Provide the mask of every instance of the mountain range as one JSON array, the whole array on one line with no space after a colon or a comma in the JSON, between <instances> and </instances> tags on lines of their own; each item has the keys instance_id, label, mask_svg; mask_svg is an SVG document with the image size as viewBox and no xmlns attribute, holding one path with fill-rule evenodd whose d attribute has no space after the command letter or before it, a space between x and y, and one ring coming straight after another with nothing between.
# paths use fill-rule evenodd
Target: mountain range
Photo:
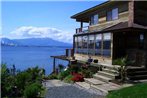
<instances>
[{"instance_id":1,"label":"mountain range","mask_svg":"<svg viewBox=\"0 0 147 98\"><path fill-rule=\"evenodd\" d=\"M50 38L33 38L19 39L15 39L1 38L1 45L12 46L72 46L72 44L68 43L66 43L54 40Z\"/></svg>"}]
</instances>

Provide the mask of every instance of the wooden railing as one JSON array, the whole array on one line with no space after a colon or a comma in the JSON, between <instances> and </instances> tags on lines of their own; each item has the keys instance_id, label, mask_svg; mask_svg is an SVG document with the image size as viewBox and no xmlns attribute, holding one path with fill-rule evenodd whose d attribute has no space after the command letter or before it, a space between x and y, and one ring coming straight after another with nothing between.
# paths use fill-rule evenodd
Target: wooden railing
<instances>
[{"instance_id":1,"label":"wooden railing","mask_svg":"<svg viewBox=\"0 0 147 98\"><path fill-rule=\"evenodd\" d=\"M86 26L82 28L77 28L76 30L76 34L84 33L88 33L89 29L89 26Z\"/></svg>"}]
</instances>

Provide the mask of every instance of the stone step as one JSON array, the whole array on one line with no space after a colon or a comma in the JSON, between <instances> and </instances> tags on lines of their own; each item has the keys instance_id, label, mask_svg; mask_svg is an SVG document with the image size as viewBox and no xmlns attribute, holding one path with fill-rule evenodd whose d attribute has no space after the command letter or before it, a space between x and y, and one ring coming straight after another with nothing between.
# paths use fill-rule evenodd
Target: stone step
<instances>
[{"instance_id":1,"label":"stone step","mask_svg":"<svg viewBox=\"0 0 147 98\"><path fill-rule=\"evenodd\" d=\"M97 74L93 75L93 78L100 80L104 82L109 82L113 79L111 78L110 78Z\"/></svg>"},{"instance_id":2,"label":"stone step","mask_svg":"<svg viewBox=\"0 0 147 98\"><path fill-rule=\"evenodd\" d=\"M147 79L147 75L136 75L134 76L129 76L127 77L131 80L143 80Z\"/></svg>"},{"instance_id":3,"label":"stone step","mask_svg":"<svg viewBox=\"0 0 147 98\"><path fill-rule=\"evenodd\" d=\"M113 90L117 90L121 88L122 87L118 85L111 82L108 82L110 83L106 83L101 85L91 85L91 88L99 90L105 93L109 93L108 92Z\"/></svg>"},{"instance_id":4,"label":"stone step","mask_svg":"<svg viewBox=\"0 0 147 98\"><path fill-rule=\"evenodd\" d=\"M135 71L131 72L127 72L128 75L133 75L131 76L138 75L147 75L147 71Z\"/></svg>"},{"instance_id":5,"label":"stone step","mask_svg":"<svg viewBox=\"0 0 147 98\"><path fill-rule=\"evenodd\" d=\"M100 63L100 65L103 67L101 68L113 69L111 70L116 70L121 66L117 65L112 65Z\"/></svg>"},{"instance_id":6,"label":"stone step","mask_svg":"<svg viewBox=\"0 0 147 98\"><path fill-rule=\"evenodd\" d=\"M104 68L103 69L102 71L109 73L116 74L120 73L116 70Z\"/></svg>"},{"instance_id":7,"label":"stone step","mask_svg":"<svg viewBox=\"0 0 147 98\"><path fill-rule=\"evenodd\" d=\"M81 87L86 89L90 89L90 84L85 82L76 82L75 84Z\"/></svg>"},{"instance_id":8,"label":"stone step","mask_svg":"<svg viewBox=\"0 0 147 98\"><path fill-rule=\"evenodd\" d=\"M115 75L116 77L117 75L110 73L105 72L103 71L99 71L97 74L110 78L115 79Z\"/></svg>"},{"instance_id":9,"label":"stone step","mask_svg":"<svg viewBox=\"0 0 147 98\"><path fill-rule=\"evenodd\" d=\"M92 78L84 78L85 82L90 84L97 85L105 83L105 82Z\"/></svg>"}]
</instances>

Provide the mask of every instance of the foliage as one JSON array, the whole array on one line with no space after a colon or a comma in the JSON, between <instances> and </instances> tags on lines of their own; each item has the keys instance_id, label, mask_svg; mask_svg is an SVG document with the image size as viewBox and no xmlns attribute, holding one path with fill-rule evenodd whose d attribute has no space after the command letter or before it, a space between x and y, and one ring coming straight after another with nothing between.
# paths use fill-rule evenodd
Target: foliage
<instances>
[{"instance_id":1,"label":"foliage","mask_svg":"<svg viewBox=\"0 0 147 98\"><path fill-rule=\"evenodd\" d=\"M59 72L58 79L62 80L71 73L71 71L68 67L68 69L60 73Z\"/></svg>"},{"instance_id":2,"label":"foliage","mask_svg":"<svg viewBox=\"0 0 147 98\"><path fill-rule=\"evenodd\" d=\"M37 67L33 68L30 68L21 72L17 72L17 70L12 70L11 68L7 68L6 64L2 64L1 67L1 86L2 84L1 89L2 93L1 94L2 97L22 97L24 93L24 91L26 88L27 87L32 84L37 82L38 83L41 85L42 76L44 75L44 70ZM15 68L13 65L13 69Z\"/></svg>"},{"instance_id":3,"label":"foliage","mask_svg":"<svg viewBox=\"0 0 147 98\"><path fill-rule=\"evenodd\" d=\"M147 96L147 83L140 83L142 84L137 84L133 86L124 88L122 89L110 92L107 96L107 98L146 98Z\"/></svg>"},{"instance_id":4,"label":"foliage","mask_svg":"<svg viewBox=\"0 0 147 98\"><path fill-rule=\"evenodd\" d=\"M75 72L76 73L80 71L81 66L77 65L79 64L73 64L75 65L70 65L69 69L70 69L71 72Z\"/></svg>"},{"instance_id":5,"label":"foliage","mask_svg":"<svg viewBox=\"0 0 147 98\"><path fill-rule=\"evenodd\" d=\"M58 65L59 69L59 72L62 72L65 67L64 65L60 64Z\"/></svg>"},{"instance_id":6,"label":"foliage","mask_svg":"<svg viewBox=\"0 0 147 98\"><path fill-rule=\"evenodd\" d=\"M37 98L41 92L42 90L41 85L38 83L33 83L27 86L26 87L24 91L24 97L27 98Z\"/></svg>"},{"instance_id":7,"label":"foliage","mask_svg":"<svg viewBox=\"0 0 147 98\"><path fill-rule=\"evenodd\" d=\"M82 75L83 73L84 78L92 78L93 76L93 72L91 70L87 69L82 69L81 72Z\"/></svg>"},{"instance_id":8,"label":"foliage","mask_svg":"<svg viewBox=\"0 0 147 98\"><path fill-rule=\"evenodd\" d=\"M127 77L127 72L126 74L127 70L127 66L132 64L134 61L129 61L127 57L123 58L121 58L116 60L115 59L113 64L118 65L121 67L117 70L120 72L121 80L123 83L125 81Z\"/></svg>"},{"instance_id":9,"label":"foliage","mask_svg":"<svg viewBox=\"0 0 147 98\"><path fill-rule=\"evenodd\" d=\"M58 75L56 74L52 74L47 77L49 79L58 79Z\"/></svg>"},{"instance_id":10,"label":"foliage","mask_svg":"<svg viewBox=\"0 0 147 98\"><path fill-rule=\"evenodd\" d=\"M73 83L72 79L73 77L73 75L69 75L65 77L63 81L67 83Z\"/></svg>"},{"instance_id":11,"label":"foliage","mask_svg":"<svg viewBox=\"0 0 147 98\"><path fill-rule=\"evenodd\" d=\"M83 82L84 80L84 78L82 74L77 73L73 73L73 78L71 80L75 82Z\"/></svg>"}]
</instances>

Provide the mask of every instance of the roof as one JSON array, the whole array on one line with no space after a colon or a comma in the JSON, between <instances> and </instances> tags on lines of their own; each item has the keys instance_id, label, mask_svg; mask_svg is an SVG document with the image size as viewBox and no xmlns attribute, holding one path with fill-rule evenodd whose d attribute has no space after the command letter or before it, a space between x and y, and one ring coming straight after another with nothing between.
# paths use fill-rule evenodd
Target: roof
<instances>
[{"instance_id":1,"label":"roof","mask_svg":"<svg viewBox=\"0 0 147 98\"><path fill-rule=\"evenodd\" d=\"M127 1L118 1L111 0L107 1L98 5L95 6L83 11L76 14L70 17L73 19L76 19L78 21L89 22L89 19L92 13L93 15L95 11L96 12L106 9L104 8L110 8L108 6L112 4L112 6L115 2L116 3L120 4L120 2L129 2Z\"/></svg>"},{"instance_id":2,"label":"roof","mask_svg":"<svg viewBox=\"0 0 147 98\"><path fill-rule=\"evenodd\" d=\"M125 31L126 30L134 28L132 29L136 30L140 30L147 31L147 27L145 26L144 26L137 24L133 24L133 26L129 27L128 24L128 22L122 22L118 23L109 27L102 28L101 30L97 31L92 31L89 33L82 33L77 35L85 35L89 34L98 33L111 32L120 32L120 30Z\"/></svg>"}]
</instances>

